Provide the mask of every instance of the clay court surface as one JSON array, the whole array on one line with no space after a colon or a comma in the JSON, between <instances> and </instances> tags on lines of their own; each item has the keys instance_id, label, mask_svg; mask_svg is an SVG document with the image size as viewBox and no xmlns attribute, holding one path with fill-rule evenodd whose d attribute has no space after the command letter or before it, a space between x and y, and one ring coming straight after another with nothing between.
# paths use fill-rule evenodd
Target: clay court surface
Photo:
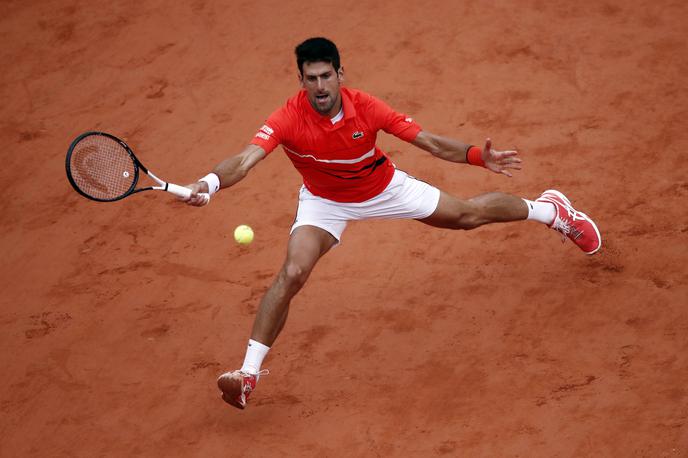
<instances>
[{"instance_id":1,"label":"clay court surface","mask_svg":"<svg viewBox=\"0 0 688 458\"><path fill-rule=\"evenodd\" d=\"M687 37L688 6L682 1L555 1L302 2L6 1L1 2L0 140L2 145L2 295L0 317L0 457L233 456L688 457L688 160ZM248 142L267 116L298 89L292 47L314 34L330 37L339 45L349 86L372 92L432 131L479 144L489 135L498 149L520 148L525 168L512 179L440 160L382 133L380 143L400 168L462 198L497 189L530 198L554 186L597 221L605 241L601 252L589 258L542 226L531 222L488 227L469 232L448 232L410 221L351 223L340 246L327 255L292 305L289 322L264 364L269 370L243 413L221 402L215 381L220 372L240 367L259 298L282 263L301 178L279 148L236 187L221 192L207 208L189 208L163 193L140 194L114 204L92 203L73 192L64 175L64 157L71 139L85 130L104 130L123 137L154 172L181 185L195 180ZM248 247L238 247L230 234L239 223L253 226L257 240Z\"/></svg>"}]
</instances>

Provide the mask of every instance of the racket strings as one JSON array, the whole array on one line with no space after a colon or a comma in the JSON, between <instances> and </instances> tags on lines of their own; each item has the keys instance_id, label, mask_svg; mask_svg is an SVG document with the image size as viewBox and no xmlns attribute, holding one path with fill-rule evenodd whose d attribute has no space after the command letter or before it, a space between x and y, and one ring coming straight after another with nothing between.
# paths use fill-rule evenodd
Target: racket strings
<instances>
[{"instance_id":1,"label":"racket strings","mask_svg":"<svg viewBox=\"0 0 688 458\"><path fill-rule=\"evenodd\" d=\"M110 200L118 198L128 193L135 184L136 174L136 167L128 151L116 141L108 137L100 135L91 135L84 138L75 146L70 159L71 174L74 182L82 192L94 198L104 200Z\"/></svg>"}]
</instances>

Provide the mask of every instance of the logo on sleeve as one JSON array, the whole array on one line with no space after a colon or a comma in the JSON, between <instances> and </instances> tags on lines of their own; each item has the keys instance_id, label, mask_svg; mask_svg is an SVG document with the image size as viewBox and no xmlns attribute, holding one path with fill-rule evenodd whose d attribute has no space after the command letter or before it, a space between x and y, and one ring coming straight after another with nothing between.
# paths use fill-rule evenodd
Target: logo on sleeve
<instances>
[{"instance_id":1,"label":"logo on sleeve","mask_svg":"<svg viewBox=\"0 0 688 458\"><path fill-rule=\"evenodd\" d=\"M271 136L274 132L274 130L267 125L265 123L259 130L256 134L255 137L268 141L270 140Z\"/></svg>"},{"instance_id":2,"label":"logo on sleeve","mask_svg":"<svg viewBox=\"0 0 688 458\"><path fill-rule=\"evenodd\" d=\"M363 137L364 136L364 132L360 131L357 131L353 133L352 138L354 139L358 139Z\"/></svg>"},{"instance_id":3,"label":"logo on sleeve","mask_svg":"<svg viewBox=\"0 0 688 458\"><path fill-rule=\"evenodd\" d=\"M406 119L405 117L405 122L409 123L413 122L413 119L411 117L407 117Z\"/></svg>"}]
</instances>

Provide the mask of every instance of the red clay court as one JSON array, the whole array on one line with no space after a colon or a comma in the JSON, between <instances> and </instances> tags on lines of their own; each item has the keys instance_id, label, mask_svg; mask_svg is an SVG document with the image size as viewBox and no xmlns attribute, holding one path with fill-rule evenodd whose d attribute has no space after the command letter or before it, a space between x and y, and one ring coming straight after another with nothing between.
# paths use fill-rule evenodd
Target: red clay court
<instances>
[{"instance_id":1,"label":"red clay court","mask_svg":"<svg viewBox=\"0 0 688 458\"><path fill-rule=\"evenodd\" d=\"M197 457L243 456L688 457L688 160L688 92L688 4L681 1L495 1L359 2L137 1L6 1L0 4L2 181L8 191L2 202L2 303L0 307L0 457L190 456ZM605 241L601 252L589 258L535 222L493 226L469 232L442 231L411 221L351 223L339 247L326 255L292 305L289 322L264 364L272 374L262 379L245 412L221 402L215 377L241 364L258 300L282 262L301 180L280 149L267 158L240 184L219 194L207 208L189 208L163 193L144 193L110 205L91 202L73 192L64 174L64 156L71 140L85 130L104 130L123 137L154 172L181 185L205 175L218 161L244 147L269 114L298 89L293 47L314 34L328 36L339 45L349 86L370 92L434 132L479 144L489 135L497 149L520 148L525 168L510 180L477 168L447 163L383 134L380 143L400 168L462 198L498 189L532 199L554 186L597 221ZM238 224L252 225L257 239L247 248L235 244L231 233Z\"/></svg>"}]
</instances>

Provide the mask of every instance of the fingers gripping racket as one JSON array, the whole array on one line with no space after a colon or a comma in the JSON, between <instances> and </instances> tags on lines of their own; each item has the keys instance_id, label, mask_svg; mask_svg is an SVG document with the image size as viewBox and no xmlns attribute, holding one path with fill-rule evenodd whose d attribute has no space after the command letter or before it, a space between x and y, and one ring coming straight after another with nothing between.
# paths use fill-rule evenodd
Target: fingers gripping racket
<instances>
[{"instance_id":1,"label":"fingers gripping racket","mask_svg":"<svg viewBox=\"0 0 688 458\"><path fill-rule=\"evenodd\" d=\"M138 192L150 190L160 190L169 192L181 198L190 198L191 190L185 187L163 181L147 169L138 159L130 148L125 142L110 134L102 132L91 131L80 135L70 145L66 158L66 171L70 183L78 193L87 198L95 201L106 202L116 201ZM159 185L136 188L140 175L140 170ZM209 199L208 194L203 194L204 198Z\"/></svg>"}]
</instances>

